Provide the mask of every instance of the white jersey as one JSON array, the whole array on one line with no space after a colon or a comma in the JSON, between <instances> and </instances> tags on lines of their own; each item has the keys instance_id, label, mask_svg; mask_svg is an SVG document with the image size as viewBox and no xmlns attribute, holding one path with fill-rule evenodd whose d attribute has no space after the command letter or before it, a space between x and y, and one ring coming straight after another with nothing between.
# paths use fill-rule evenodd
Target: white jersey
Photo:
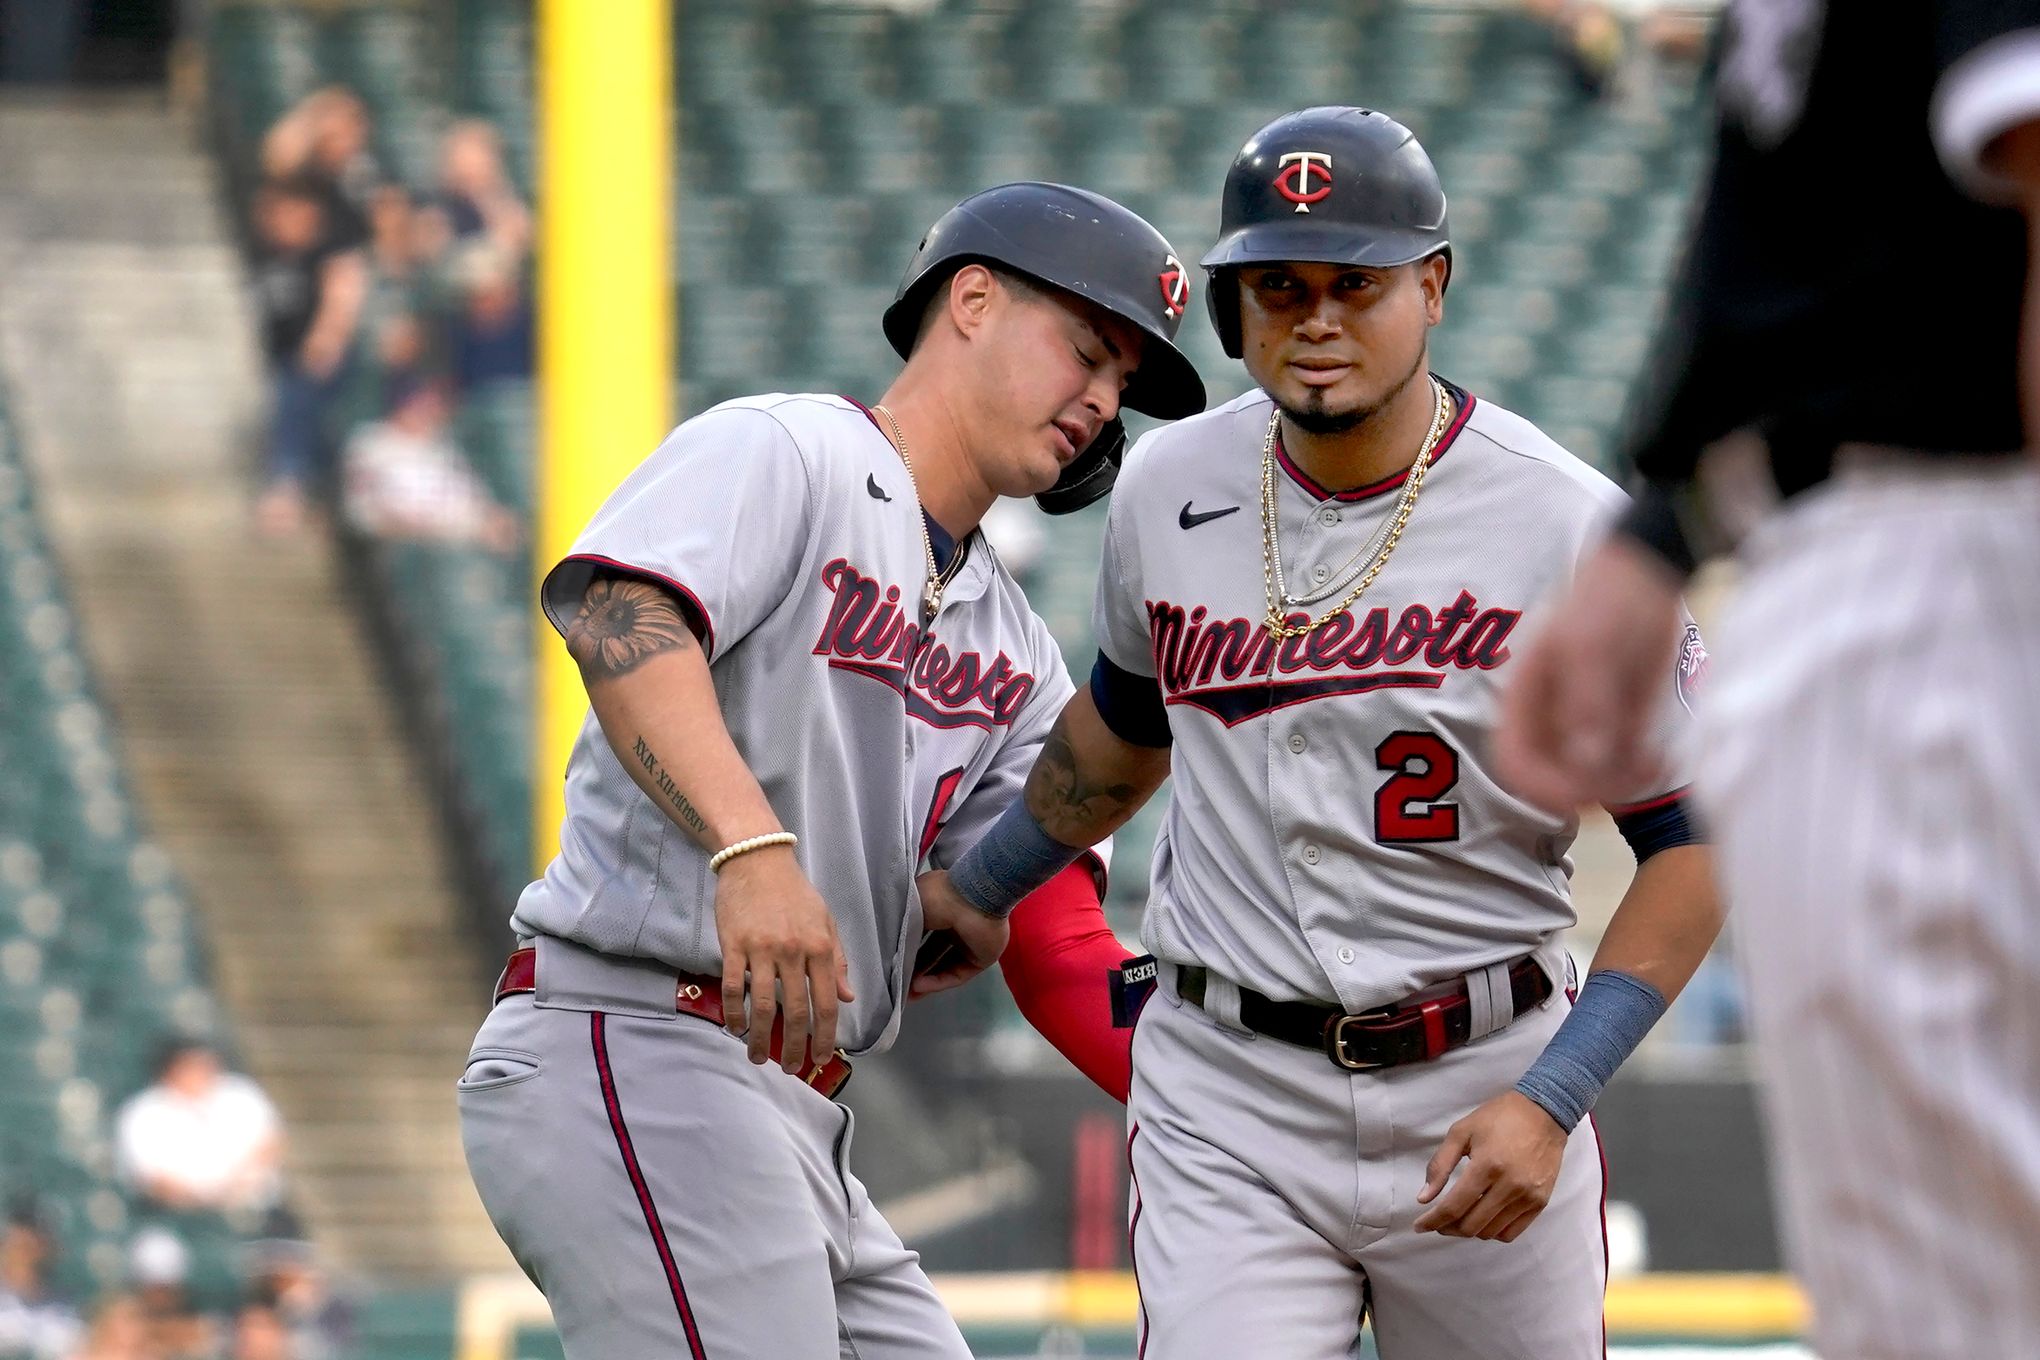
<instances>
[{"instance_id":1,"label":"white jersey","mask_svg":"<svg viewBox=\"0 0 2040 1360\"><path fill-rule=\"evenodd\" d=\"M1056 643L982 537L973 535L930 628L918 619L925 560L919 505L899 456L862 407L835 395L770 395L727 402L684 423L620 485L544 584L543 603L556 628L570 621L593 571L609 565L668 585L698 613L724 722L783 825L801 838L795 854L835 916L856 997L839 1020L842 1046L855 1053L890 1043L923 924L913 876L925 863L943 867L981 836L1021 789L1038 748L1072 690ZM560 853L518 901L512 924L522 936L555 935L613 955L653 958L681 970L718 974L721 963L707 853L637 788L590 713L569 760Z\"/></svg>"},{"instance_id":2,"label":"white jersey","mask_svg":"<svg viewBox=\"0 0 2040 1360\"><path fill-rule=\"evenodd\" d=\"M1497 785L1490 754L1508 662L1536 605L1565 582L1623 498L1617 487L1516 415L1468 396L1438 446L1407 527L1381 574L1353 608L1306 637L1275 643L1266 632L1260 458L1272 406L1260 391L1145 436L1130 453L1113 495L1095 610L1103 652L1120 668L1158 679L1173 737L1173 798L1157 841L1143 938L1161 960L1205 966L1273 998L1334 1001L1352 1013L1393 1002L1430 985L1531 951L1572 922L1569 852L1579 822L1546 814ZM1338 580L1393 512L1403 477L1336 495L1315 486L1279 451L1276 490L1283 570L1293 592L1309 594ZM1659 735L1669 775L1635 794L1639 806L1673 794L1686 783L1684 684L1669 677ZM1703 658L1696 630L1688 630L1682 675ZM1308 606L1313 619L1342 596Z\"/></svg>"}]
</instances>

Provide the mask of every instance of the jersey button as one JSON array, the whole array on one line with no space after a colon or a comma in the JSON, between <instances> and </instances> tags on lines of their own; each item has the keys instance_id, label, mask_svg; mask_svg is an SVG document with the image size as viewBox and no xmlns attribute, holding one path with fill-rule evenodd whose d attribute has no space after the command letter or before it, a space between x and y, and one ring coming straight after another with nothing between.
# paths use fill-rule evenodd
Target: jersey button
<instances>
[{"instance_id":1,"label":"jersey button","mask_svg":"<svg viewBox=\"0 0 2040 1360\"><path fill-rule=\"evenodd\" d=\"M1319 565L1313 569L1313 579L1318 582L1321 583L1327 579L1329 575L1329 569L1323 565Z\"/></svg>"},{"instance_id":2,"label":"jersey button","mask_svg":"<svg viewBox=\"0 0 2040 1360\"><path fill-rule=\"evenodd\" d=\"M1302 857L1307 864L1316 865L1321 859L1321 850L1314 844L1303 848Z\"/></svg>"},{"instance_id":3,"label":"jersey button","mask_svg":"<svg viewBox=\"0 0 2040 1360\"><path fill-rule=\"evenodd\" d=\"M1320 523L1327 526L1336 525L1340 520L1340 513L1336 508L1326 507L1319 512Z\"/></svg>"},{"instance_id":4,"label":"jersey button","mask_svg":"<svg viewBox=\"0 0 2040 1360\"><path fill-rule=\"evenodd\" d=\"M1337 951L1337 957L1340 963L1350 965L1355 961L1356 955L1354 950L1349 946L1341 946Z\"/></svg>"},{"instance_id":5,"label":"jersey button","mask_svg":"<svg viewBox=\"0 0 2040 1360\"><path fill-rule=\"evenodd\" d=\"M1307 744L1306 738L1300 733L1293 733L1288 740L1288 748L1292 753L1301 754L1306 750Z\"/></svg>"}]
</instances>

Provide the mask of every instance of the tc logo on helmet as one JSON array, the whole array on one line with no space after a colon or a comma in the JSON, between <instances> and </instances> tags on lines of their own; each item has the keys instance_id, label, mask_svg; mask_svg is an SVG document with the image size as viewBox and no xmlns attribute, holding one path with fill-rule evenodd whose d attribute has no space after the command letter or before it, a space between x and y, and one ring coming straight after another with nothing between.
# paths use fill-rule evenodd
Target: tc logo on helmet
<instances>
[{"instance_id":1,"label":"tc logo on helmet","mask_svg":"<svg viewBox=\"0 0 2040 1360\"><path fill-rule=\"evenodd\" d=\"M1183 265L1172 253L1165 257L1164 267L1158 278L1164 301L1165 313L1171 317L1181 317L1189 299L1189 282Z\"/></svg>"},{"instance_id":2,"label":"tc logo on helmet","mask_svg":"<svg viewBox=\"0 0 2040 1360\"><path fill-rule=\"evenodd\" d=\"M1332 193L1331 154L1317 151L1298 151L1282 154L1279 163L1282 168L1272 183L1282 196L1296 205L1294 212L1308 214L1310 204L1320 201Z\"/></svg>"}]
</instances>

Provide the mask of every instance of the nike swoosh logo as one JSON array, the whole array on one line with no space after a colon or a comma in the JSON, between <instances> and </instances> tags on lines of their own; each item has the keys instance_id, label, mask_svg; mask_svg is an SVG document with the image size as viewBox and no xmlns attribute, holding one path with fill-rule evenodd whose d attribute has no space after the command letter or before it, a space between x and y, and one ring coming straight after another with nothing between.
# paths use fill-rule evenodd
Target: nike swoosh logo
<instances>
[{"instance_id":1,"label":"nike swoosh logo","mask_svg":"<svg viewBox=\"0 0 2040 1360\"><path fill-rule=\"evenodd\" d=\"M875 480L875 474L867 474L867 490L871 497L884 502L891 503L892 497L885 492Z\"/></svg>"},{"instance_id":2,"label":"nike swoosh logo","mask_svg":"<svg viewBox=\"0 0 2040 1360\"><path fill-rule=\"evenodd\" d=\"M1237 505L1206 512L1192 513L1191 502L1186 501L1179 515L1179 525L1183 530L1188 530L1215 519L1237 512L1241 507Z\"/></svg>"}]
</instances>

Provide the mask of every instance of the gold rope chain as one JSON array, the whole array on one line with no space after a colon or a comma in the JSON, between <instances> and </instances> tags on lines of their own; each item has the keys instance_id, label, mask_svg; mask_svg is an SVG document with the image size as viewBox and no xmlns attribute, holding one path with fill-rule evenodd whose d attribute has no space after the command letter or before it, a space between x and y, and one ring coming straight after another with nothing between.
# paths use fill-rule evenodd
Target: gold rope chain
<instances>
[{"instance_id":1,"label":"gold rope chain","mask_svg":"<svg viewBox=\"0 0 2040 1360\"><path fill-rule=\"evenodd\" d=\"M1397 545L1419 495L1435 450L1450 417L1451 401L1446 389L1435 378L1431 380L1438 401L1429 430L1406 476L1404 487L1379 549L1345 598L1322 614L1297 626L1289 623L1281 603L1288 597L1282 580L1275 478L1275 450L1280 431L1280 410L1271 412L1262 458L1262 537L1267 631L1279 641L1308 635L1350 608L1375 581Z\"/></svg>"},{"instance_id":2,"label":"gold rope chain","mask_svg":"<svg viewBox=\"0 0 2040 1360\"><path fill-rule=\"evenodd\" d=\"M956 543L949 565L938 572L928 524L928 517L918 489L918 483L903 435L893 414L882 404L874 404L871 409L884 419L907 474L921 514L919 519L924 547L926 570L922 600L924 621L932 620L939 611L945 589L960 567L963 558L962 543Z\"/></svg>"}]
</instances>

